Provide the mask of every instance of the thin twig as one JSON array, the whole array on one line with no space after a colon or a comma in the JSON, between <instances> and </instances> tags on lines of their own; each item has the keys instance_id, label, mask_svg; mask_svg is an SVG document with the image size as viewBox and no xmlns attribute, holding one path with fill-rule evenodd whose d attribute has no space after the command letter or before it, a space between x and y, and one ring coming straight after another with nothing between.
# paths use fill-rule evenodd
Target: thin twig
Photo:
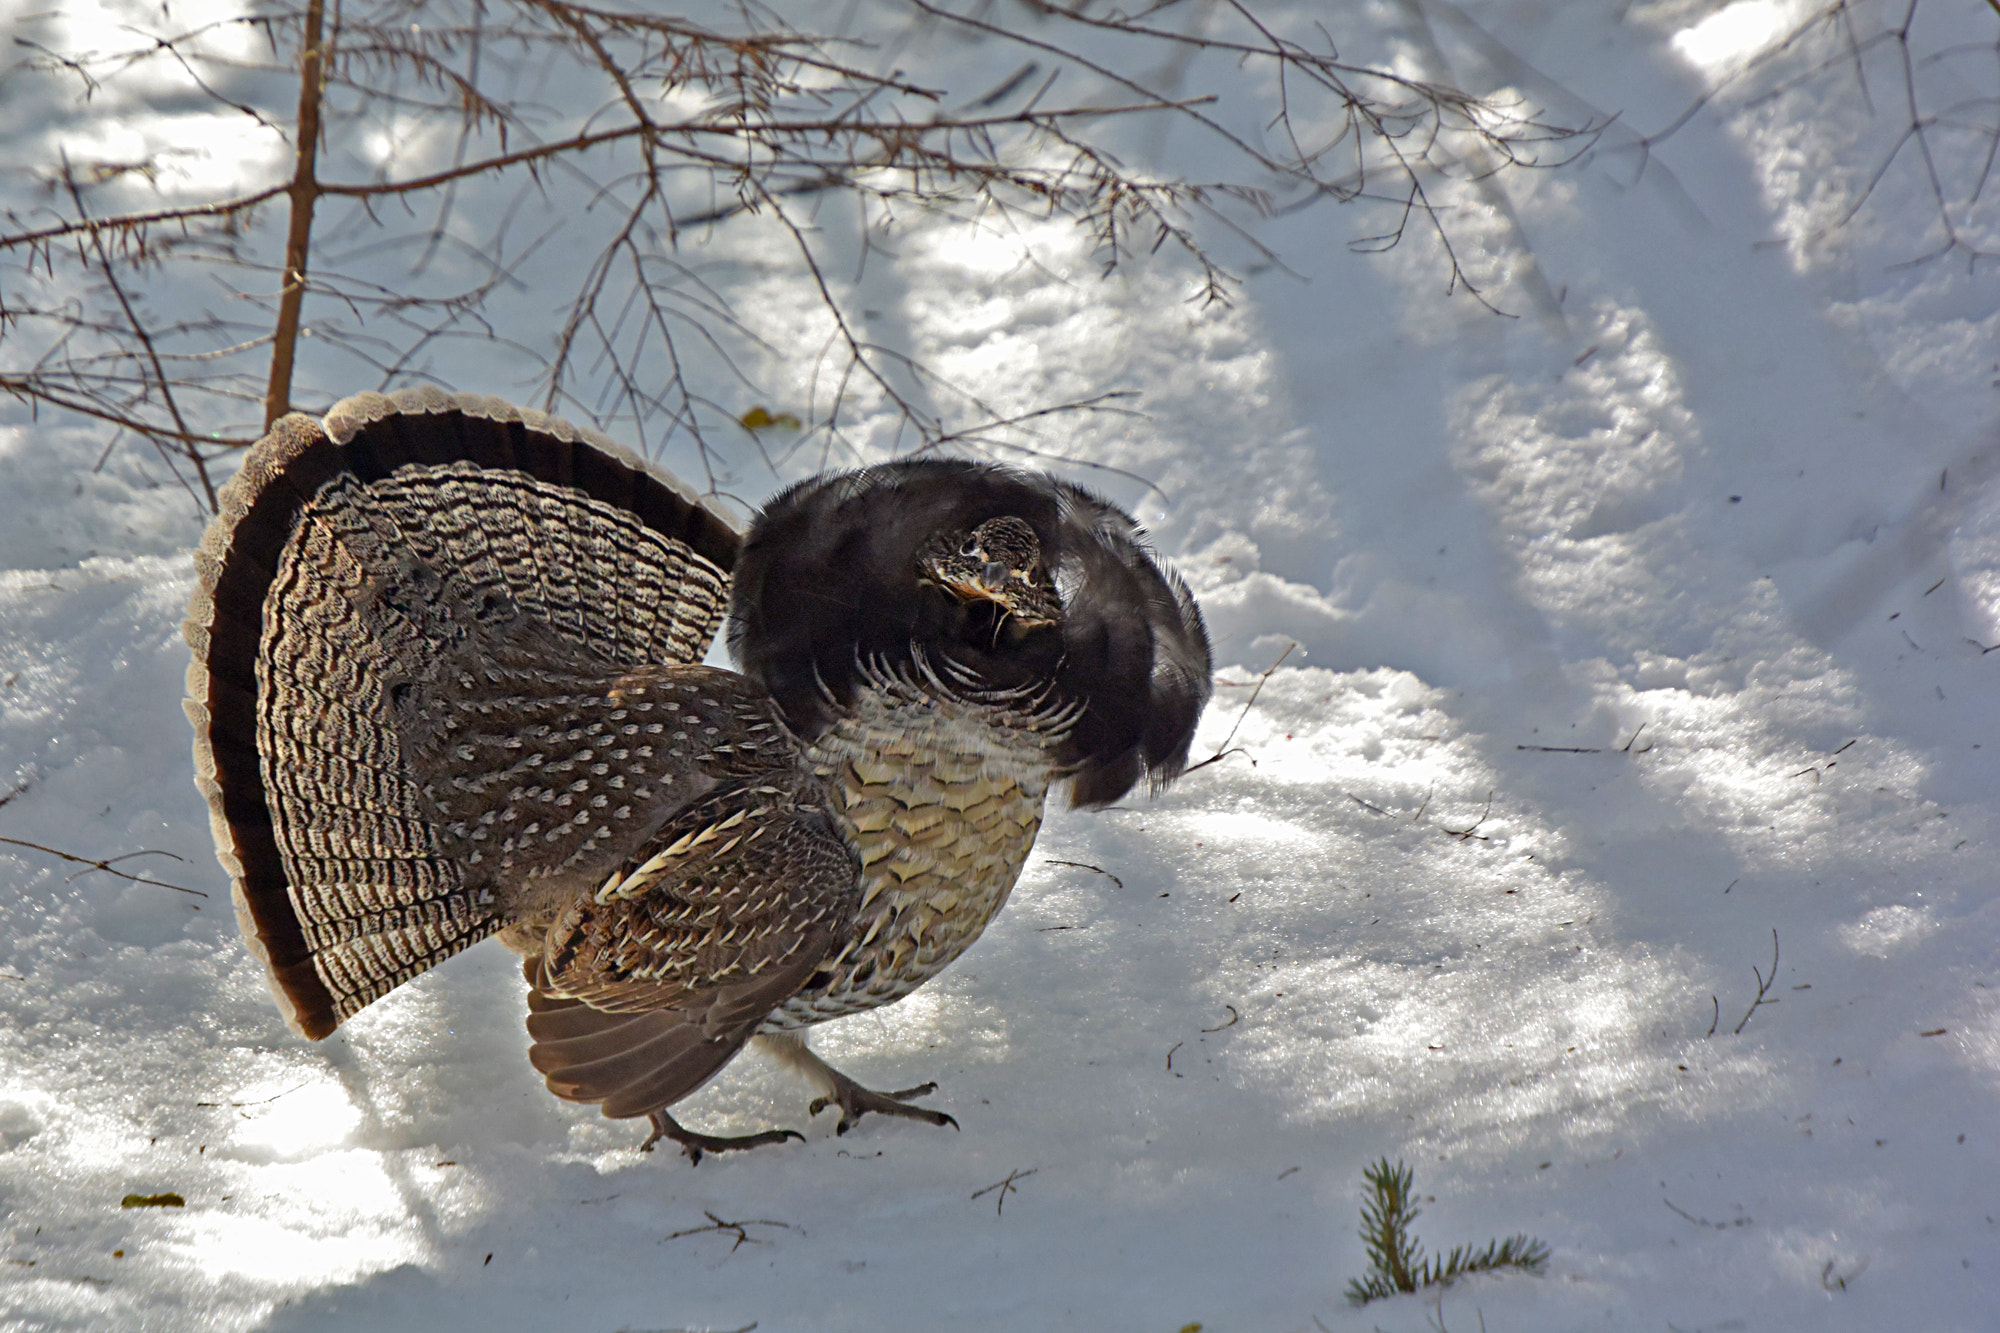
<instances>
[{"instance_id":1,"label":"thin twig","mask_svg":"<svg viewBox=\"0 0 2000 1333\"><path fill-rule=\"evenodd\" d=\"M1767 976L1753 965L1753 973L1757 976L1759 983L1755 998L1743 1018L1732 1032L1739 1035L1758 1008L1764 1005L1779 1003L1778 999L1766 997L1770 989L1774 985L1779 962L1779 947L1778 932L1773 928L1773 956L1771 973Z\"/></svg>"},{"instance_id":2,"label":"thin twig","mask_svg":"<svg viewBox=\"0 0 2000 1333\"><path fill-rule=\"evenodd\" d=\"M1257 699L1264 685L1286 659L1299 645L1295 641L1288 644L1278 657L1259 677L1249 697L1230 731L1213 755L1188 767L1184 772L1191 772L1217 762L1231 752L1230 745ZM1253 768L1256 762L1252 758Z\"/></svg>"},{"instance_id":3,"label":"thin twig","mask_svg":"<svg viewBox=\"0 0 2000 1333\"><path fill-rule=\"evenodd\" d=\"M1470 839L1489 840L1485 835L1478 835L1476 831L1489 817L1494 793L1489 791L1480 817L1468 829L1460 830L1442 829L1449 835L1462 841Z\"/></svg>"},{"instance_id":4,"label":"thin twig","mask_svg":"<svg viewBox=\"0 0 2000 1333\"><path fill-rule=\"evenodd\" d=\"M1004 1201L1008 1194L1019 1192L1014 1182L1035 1175L1039 1168L1032 1168L1025 1171L1012 1170L1004 1180L974 1192L969 1198L976 1200L989 1193L999 1190L999 1197L996 1201L996 1216L1000 1216L1004 1209Z\"/></svg>"},{"instance_id":5,"label":"thin twig","mask_svg":"<svg viewBox=\"0 0 2000 1333\"><path fill-rule=\"evenodd\" d=\"M0 835L0 842L23 847L57 857L66 861L83 865L90 869L101 870L132 882L166 888L180 893L203 898L210 897L206 892L190 889L118 870L109 861L79 856L37 843ZM148 853L130 853L124 855L139 855ZM152 853L170 855L170 853Z\"/></svg>"},{"instance_id":6,"label":"thin twig","mask_svg":"<svg viewBox=\"0 0 2000 1333\"><path fill-rule=\"evenodd\" d=\"M1699 1227L1721 1231L1753 1225L1753 1219L1747 1216L1740 1217L1728 1222L1714 1222L1704 1217L1696 1217L1663 1197L1663 1203L1672 1211L1682 1218Z\"/></svg>"},{"instance_id":7,"label":"thin twig","mask_svg":"<svg viewBox=\"0 0 2000 1333\"><path fill-rule=\"evenodd\" d=\"M172 417L177 434L185 440L192 436L174 393L173 381L161 363L159 353L145 321L139 317L106 249L102 232L92 232L89 238L100 268L133 335L143 350L152 372L148 391L157 391ZM217 495L203 458L193 445L185 445L179 454L191 462L203 489L201 498L210 514L217 510ZM62 181L80 218L88 216L85 202L66 151L62 155ZM175 479L188 486L164 444L156 437L153 442Z\"/></svg>"},{"instance_id":8,"label":"thin twig","mask_svg":"<svg viewBox=\"0 0 2000 1333\"><path fill-rule=\"evenodd\" d=\"M1119 877L1097 866L1085 863L1063 860L1050 860L1047 864L1086 869L1102 875L1111 880L1116 887L1122 890L1124 886Z\"/></svg>"},{"instance_id":9,"label":"thin twig","mask_svg":"<svg viewBox=\"0 0 2000 1333\"><path fill-rule=\"evenodd\" d=\"M195 1106L205 1108L218 1108L222 1107L237 1108L269 1104L310 1086L310 1080L267 1098L249 1101L215 1102L196 1102Z\"/></svg>"},{"instance_id":10,"label":"thin twig","mask_svg":"<svg viewBox=\"0 0 2000 1333\"><path fill-rule=\"evenodd\" d=\"M790 1229L790 1224L768 1219L751 1219L740 1221L725 1221L712 1211L704 1210L704 1214L709 1220L709 1225L676 1231L663 1238L663 1242L699 1234L711 1233L732 1234L736 1237L730 1252L734 1252L745 1244L770 1244L766 1240L750 1236L746 1228L752 1226L767 1226Z\"/></svg>"}]
</instances>

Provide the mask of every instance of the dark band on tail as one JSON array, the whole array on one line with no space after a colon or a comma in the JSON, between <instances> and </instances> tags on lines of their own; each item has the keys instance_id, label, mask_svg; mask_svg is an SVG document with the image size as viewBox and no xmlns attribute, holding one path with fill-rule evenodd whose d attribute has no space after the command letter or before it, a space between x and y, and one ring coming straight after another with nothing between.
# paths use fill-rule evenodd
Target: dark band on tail
<instances>
[{"instance_id":1,"label":"dark band on tail","mask_svg":"<svg viewBox=\"0 0 2000 1333\"><path fill-rule=\"evenodd\" d=\"M556 420L490 400L423 391L345 399L319 424L297 414L282 419L250 453L195 556L199 578L184 631L193 651L186 708L195 728L195 768L247 942L264 960L288 1024L317 1039L375 997L498 927L489 895L467 880L421 788L425 780L392 720L413 660L432 656L425 635L476 633L483 606L501 602L508 612L619 666L699 659L719 621L738 538L731 526L672 481L615 445ZM437 529L418 534L451 557L489 537L478 521L464 521L468 493L507 510L511 545L485 553L497 591L458 569L431 570L418 555L370 564L352 553L405 548L376 538L382 524L425 518L434 491ZM639 590L610 607L573 594L564 543L590 545L595 559L644 565L619 585ZM266 616L283 599L318 616ZM575 538L576 514L598 526Z\"/></svg>"}]
</instances>

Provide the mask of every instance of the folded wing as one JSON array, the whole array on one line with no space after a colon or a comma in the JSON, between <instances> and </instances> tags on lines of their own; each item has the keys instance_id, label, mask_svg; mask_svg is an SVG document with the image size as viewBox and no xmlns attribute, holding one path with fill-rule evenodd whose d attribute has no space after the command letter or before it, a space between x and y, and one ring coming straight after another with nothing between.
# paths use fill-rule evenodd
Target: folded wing
<instances>
[{"instance_id":1,"label":"folded wing","mask_svg":"<svg viewBox=\"0 0 2000 1333\"><path fill-rule=\"evenodd\" d=\"M541 958L529 960L531 1060L558 1097L600 1105L608 1117L636 1116L666 1107L697 1088L725 1064L776 1006L801 987L849 929L858 896L860 862L837 833L809 783L793 781L729 786L686 809L593 894L577 898L547 933Z\"/></svg>"}]
</instances>

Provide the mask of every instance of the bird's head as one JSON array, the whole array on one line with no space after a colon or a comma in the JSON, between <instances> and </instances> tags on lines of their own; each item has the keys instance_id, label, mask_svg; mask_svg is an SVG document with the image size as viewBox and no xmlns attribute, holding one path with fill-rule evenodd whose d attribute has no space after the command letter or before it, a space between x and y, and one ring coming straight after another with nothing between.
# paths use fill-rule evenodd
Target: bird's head
<instances>
[{"instance_id":1,"label":"bird's head","mask_svg":"<svg viewBox=\"0 0 2000 1333\"><path fill-rule=\"evenodd\" d=\"M1161 784L1179 773L1210 686L1210 653L1200 614L1183 583L1157 566L1131 516L1085 490L1047 476L959 460L921 459L815 478L784 491L767 505L745 540L733 577L729 643L740 668L770 692L794 729L810 739L832 722L873 672L940 666L959 692L1025 692L1069 718L1056 754L1078 805L1116 801L1144 774Z\"/></svg>"},{"instance_id":2,"label":"bird's head","mask_svg":"<svg viewBox=\"0 0 2000 1333\"><path fill-rule=\"evenodd\" d=\"M994 622L994 631L1015 641L1036 630L1059 624L1064 610L1042 558L1040 541L1032 525L1020 516L1005 515L984 520L967 532L948 527L934 534L919 550L916 561L919 583L943 589L972 615L990 606L985 618Z\"/></svg>"}]
</instances>

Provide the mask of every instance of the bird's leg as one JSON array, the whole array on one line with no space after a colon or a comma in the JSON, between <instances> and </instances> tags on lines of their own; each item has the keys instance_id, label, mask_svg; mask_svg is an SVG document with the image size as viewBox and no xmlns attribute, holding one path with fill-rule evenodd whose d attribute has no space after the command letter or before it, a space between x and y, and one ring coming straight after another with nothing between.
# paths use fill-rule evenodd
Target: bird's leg
<instances>
[{"instance_id":1,"label":"bird's leg","mask_svg":"<svg viewBox=\"0 0 2000 1333\"><path fill-rule=\"evenodd\" d=\"M650 1113L652 1132L640 1147L641 1152L650 1152L657 1141L664 1137L678 1143L691 1163L698 1165L705 1152L725 1152L784 1142L789 1139L804 1141L804 1136L795 1130L773 1130L749 1135L724 1137L707 1135L692 1131L679 1124L663 1108Z\"/></svg>"},{"instance_id":2,"label":"bird's leg","mask_svg":"<svg viewBox=\"0 0 2000 1333\"><path fill-rule=\"evenodd\" d=\"M895 1092L878 1092L861 1086L813 1054L801 1035L786 1033L759 1036L760 1047L803 1073L821 1087L824 1093L809 1104L809 1114L816 1115L829 1106L837 1106L842 1114L835 1133L844 1134L866 1113L871 1112L908 1118L957 1129L957 1121L948 1114L908 1104L910 1100L936 1091L936 1084L928 1082L916 1087Z\"/></svg>"}]
</instances>

